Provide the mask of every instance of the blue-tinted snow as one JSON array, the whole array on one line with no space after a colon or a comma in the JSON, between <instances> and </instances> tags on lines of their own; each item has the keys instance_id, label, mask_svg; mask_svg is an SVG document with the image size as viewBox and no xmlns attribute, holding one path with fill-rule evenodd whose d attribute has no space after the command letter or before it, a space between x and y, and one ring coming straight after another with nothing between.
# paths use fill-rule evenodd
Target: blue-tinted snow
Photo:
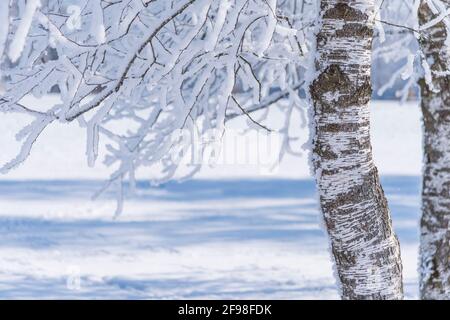
<instances>
[{"instance_id":1,"label":"blue-tinted snow","mask_svg":"<svg viewBox=\"0 0 450 320\"><path fill-rule=\"evenodd\" d=\"M122 215L114 220L114 194L106 194L95 203L87 200L102 185L99 181L0 181L0 298L143 298L277 298L308 299L337 298L327 247L327 240L320 227L313 180L260 179L256 180L195 180L182 183L172 182L153 189L140 181L136 195L131 195ZM392 213L394 225L400 239L405 267L405 288L408 299L417 296L417 278L415 270L418 240L420 177L384 176L382 180Z\"/></svg>"}]
</instances>

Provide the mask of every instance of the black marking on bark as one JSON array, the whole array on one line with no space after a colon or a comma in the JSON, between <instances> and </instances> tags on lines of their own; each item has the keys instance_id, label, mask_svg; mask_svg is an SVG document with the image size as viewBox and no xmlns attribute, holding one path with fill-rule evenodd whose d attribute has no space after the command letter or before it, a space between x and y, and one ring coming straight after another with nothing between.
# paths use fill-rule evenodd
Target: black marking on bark
<instances>
[{"instance_id":1,"label":"black marking on bark","mask_svg":"<svg viewBox=\"0 0 450 320\"><path fill-rule=\"evenodd\" d=\"M338 155L332 151L330 146L322 144L319 142L315 143L314 152L324 159L334 159L334 160L338 159Z\"/></svg>"},{"instance_id":2,"label":"black marking on bark","mask_svg":"<svg viewBox=\"0 0 450 320\"><path fill-rule=\"evenodd\" d=\"M336 31L336 36L341 37L353 37L358 38L371 37L373 34L373 29L368 27L367 25L358 23L346 23L342 28L342 29Z\"/></svg>"},{"instance_id":3,"label":"black marking on bark","mask_svg":"<svg viewBox=\"0 0 450 320\"><path fill-rule=\"evenodd\" d=\"M323 104L323 95L328 92L336 92L340 91L344 87L350 84L349 78L343 73L339 65L332 64L323 71L317 78L313 83L311 87L311 94L313 99L321 101ZM325 101L326 103L329 101Z\"/></svg>"},{"instance_id":4,"label":"black marking on bark","mask_svg":"<svg viewBox=\"0 0 450 320\"><path fill-rule=\"evenodd\" d=\"M332 64L323 71L316 80L314 80L310 89L311 95L314 100L321 102L323 112L336 112L336 107L344 108L350 106L366 104L370 101L372 90L369 77L362 78L363 84L355 88L353 84L350 82L349 78L341 69L337 64ZM339 92L339 98L335 101L329 101L325 96L326 93L332 93L334 92Z\"/></svg>"},{"instance_id":5,"label":"black marking on bark","mask_svg":"<svg viewBox=\"0 0 450 320\"><path fill-rule=\"evenodd\" d=\"M362 127L370 126L368 122L363 122L365 123L338 123L326 124L320 127L321 131L326 132L332 133L343 132L355 132Z\"/></svg>"},{"instance_id":6,"label":"black marking on bark","mask_svg":"<svg viewBox=\"0 0 450 320\"><path fill-rule=\"evenodd\" d=\"M368 20L368 16L364 13L352 7L345 3L339 3L334 6L334 7L329 9L324 13L323 18L326 19L336 19L348 21L366 21Z\"/></svg>"}]
</instances>

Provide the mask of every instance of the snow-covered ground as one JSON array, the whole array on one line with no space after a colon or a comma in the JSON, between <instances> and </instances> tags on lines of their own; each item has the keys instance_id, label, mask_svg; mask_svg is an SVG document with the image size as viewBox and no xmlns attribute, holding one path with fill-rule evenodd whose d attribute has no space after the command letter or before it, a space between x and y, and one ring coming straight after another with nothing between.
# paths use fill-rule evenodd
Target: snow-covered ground
<instances>
[{"instance_id":1,"label":"snow-covered ground","mask_svg":"<svg viewBox=\"0 0 450 320\"><path fill-rule=\"evenodd\" d=\"M108 169L100 165L94 169L87 167L84 157L84 133L74 125L67 127L57 125L48 130L36 145L29 161L0 180L0 298L265 298L320 299L337 298L326 238L319 226L317 203L305 155L299 158L287 157L281 164L277 174L262 177L257 169L247 166L220 166L203 170L196 179L182 183L172 182L153 189L144 182L139 183L137 194L127 201L123 215L113 220L115 205L113 194L109 194L94 202L89 199L107 175ZM417 297L417 263L420 178L421 164L421 133L419 108L413 103L400 106L393 102L374 102L373 107L373 149L393 216L393 221L401 242L406 295L408 299ZM18 150L12 139L22 119L3 116L0 121L0 163L4 163ZM297 133L304 139L308 134L303 130Z\"/></svg>"}]
</instances>

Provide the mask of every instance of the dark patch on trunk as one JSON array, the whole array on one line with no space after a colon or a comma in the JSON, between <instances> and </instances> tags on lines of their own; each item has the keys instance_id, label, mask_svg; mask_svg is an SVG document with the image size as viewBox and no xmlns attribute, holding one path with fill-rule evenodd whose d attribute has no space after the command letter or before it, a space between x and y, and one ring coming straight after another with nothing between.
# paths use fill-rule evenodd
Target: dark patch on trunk
<instances>
[{"instance_id":1,"label":"dark patch on trunk","mask_svg":"<svg viewBox=\"0 0 450 320\"><path fill-rule=\"evenodd\" d=\"M349 6L348 4L344 3L339 3L334 6L334 7L329 9L324 13L323 18L326 19L332 19L350 21L366 21L368 20L368 16L359 10L356 9Z\"/></svg>"},{"instance_id":2,"label":"dark patch on trunk","mask_svg":"<svg viewBox=\"0 0 450 320\"><path fill-rule=\"evenodd\" d=\"M314 148L314 152L324 159L338 159L338 155L331 150L331 146L325 145L318 143L317 142Z\"/></svg>"},{"instance_id":3,"label":"dark patch on trunk","mask_svg":"<svg viewBox=\"0 0 450 320\"><path fill-rule=\"evenodd\" d=\"M372 93L372 89L370 81L370 79L366 79L364 83L356 88L353 93L349 92L349 98L347 104L348 106L355 105L364 105L369 103Z\"/></svg>"},{"instance_id":4,"label":"dark patch on trunk","mask_svg":"<svg viewBox=\"0 0 450 320\"><path fill-rule=\"evenodd\" d=\"M311 87L311 91L312 99L327 103L328 105L328 101L323 99L325 93L332 92L339 92L345 87L349 86L350 82L347 76L344 74L339 66L335 64L332 64L323 71L319 76L313 83Z\"/></svg>"},{"instance_id":5,"label":"dark patch on trunk","mask_svg":"<svg viewBox=\"0 0 450 320\"><path fill-rule=\"evenodd\" d=\"M341 37L353 37L357 38L362 37L368 37L372 36L373 30L367 26L363 24L357 23L348 23L343 26L342 29L336 31L336 36Z\"/></svg>"},{"instance_id":6,"label":"dark patch on trunk","mask_svg":"<svg viewBox=\"0 0 450 320\"><path fill-rule=\"evenodd\" d=\"M368 126L370 124L366 122L367 123L339 123L327 124L323 125L320 129L324 132L336 133L339 132L355 132L362 127Z\"/></svg>"}]
</instances>

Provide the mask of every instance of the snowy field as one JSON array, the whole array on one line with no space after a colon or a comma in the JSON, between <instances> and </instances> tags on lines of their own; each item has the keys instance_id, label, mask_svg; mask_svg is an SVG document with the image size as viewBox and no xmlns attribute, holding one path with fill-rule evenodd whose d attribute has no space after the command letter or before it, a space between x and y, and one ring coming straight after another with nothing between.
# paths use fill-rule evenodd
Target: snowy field
<instances>
[{"instance_id":1,"label":"snowy field","mask_svg":"<svg viewBox=\"0 0 450 320\"><path fill-rule=\"evenodd\" d=\"M115 205L113 193L94 201L89 198L101 185L108 171L102 166L93 169L86 166L84 156L84 133L75 127L54 126L37 144L28 162L16 170L0 178L0 298L87 298L142 299L211 298L328 299L338 298L327 247L327 240L320 227L313 182L309 176L306 155L300 158L288 157L282 162L277 173L269 176L258 175L258 170L243 166L206 168L193 180L182 183L171 182L156 188L150 188L144 181L139 183L137 194L126 202L123 214L113 220ZM421 132L419 108L413 103L400 106L392 102L374 102L373 107L373 149L392 212L394 225L400 239L403 259L406 298L417 298L417 275L418 225L420 200ZM1 163L7 161L18 149L12 138L22 119L1 116L0 124ZM299 132L299 136L306 137L307 132Z\"/></svg>"}]
</instances>

